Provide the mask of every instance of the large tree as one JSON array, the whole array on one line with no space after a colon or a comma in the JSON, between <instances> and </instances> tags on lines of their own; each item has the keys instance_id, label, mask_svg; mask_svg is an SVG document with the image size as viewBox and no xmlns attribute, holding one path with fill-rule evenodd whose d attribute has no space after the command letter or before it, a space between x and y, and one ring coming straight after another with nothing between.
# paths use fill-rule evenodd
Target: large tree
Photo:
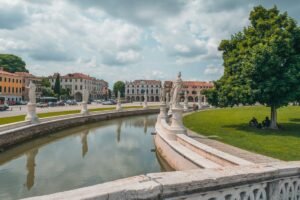
<instances>
[{"instance_id":1,"label":"large tree","mask_svg":"<svg viewBox=\"0 0 300 200\"><path fill-rule=\"evenodd\" d=\"M19 57L14 55L8 54L0 54L0 67L3 67L5 71L13 73L16 72L28 72L28 71L25 67L26 65L24 61Z\"/></svg>"},{"instance_id":2,"label":"large tree","mask_svg":"<svg viewBox=\"0 0 300 200\"><path fill-rule=\"evenodd\" d=\"M57 96L59 98L61 94L61 89L60 78L60 74L57 74L55 81L54 90L54 92Z\"/></svg>"},{"instance_id":3,"label":"large tree","mask_svg":"<svg viewBox=\"0 0 300 200\"><path fill-rule=\"evenodd\" d=\"M232 36L230 40L223 40L219 46L219 50L223 51L224 73L220 80L216 81L214 89L206 92L209 102L220 107L232 106L240 104L251 105L258 102L271 108L271 123L270 128L277 129L277 109L288 104L290 102L295 101L300 92L300 30L294 19L290 18L286 13L280 13L276 6L268 10L260 5L251 11L249 19L251 24L242 31Z\"/></svg>"},{"instance_id":4,"label":"large tree","mask_svg":"<svg viewBox=\"0 0 300 200\"><path fill-rule=\"evenodd\" d=\"M125 83L121 81L116 81L118 82L114 83L113 87L113 91L116 98L118 94L118 91L122 92L121 93L121 97L124 97L125 95Z\"/></svg>"}]
</instances>

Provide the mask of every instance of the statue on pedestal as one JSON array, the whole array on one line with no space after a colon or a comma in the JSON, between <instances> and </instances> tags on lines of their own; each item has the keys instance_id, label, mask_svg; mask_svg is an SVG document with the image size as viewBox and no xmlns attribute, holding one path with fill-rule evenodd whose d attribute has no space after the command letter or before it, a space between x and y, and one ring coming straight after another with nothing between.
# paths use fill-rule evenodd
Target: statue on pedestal
<instances>
[{"instance_id":1,"label":"statue on pedestal","mask_svg":"<svg viewBox=\"0 0 300 200\"><path fill-rule=\"evenodd\" d=\"M89 91L86 89L84 89L83 92L83 96L82 100L83 98L82 105L81 114L86 115L90 114L89 113L87 106L87 105L89 98Z\"/></svg>"},{"instance_id":2,"label":"statue on pedestal","mask_svg":"<svg viewBox=\"0 0 300 200\"><path fill-rule=\"evenodd\" d=\"M144 101L143 108L146 109L148 108L147 99L147 93L145 90L144 97Z\"/></svg>"},{"instance_id":3,"label":"statue on pedestal","mask_svg":"<svg viewBox=\"0 0 300 200\"><path fill-rule=\"evenodd\" d=\"M28 87L27 87L29 90L28 94L29 96L29 103L34 104L36 103L36 87L35 85L31 80Z\"/></svg>"},{"instance_id":4,"label":"statue on pedestal","mask_svg":"<svg viewBox=\"0 0 300 200\"><path fill-rule=\"evenodd\" d=\"M184 111L188 111L188 98L187 91L185 91L184 94Z\"/></svg>"},{"instance_id":5,"label":"statue on pedestal","mask_svg":"<svg viewBox=\"0 0 300 200\"><path fill-rule=\"evenodd\" d=\"M181 107L180 102L180 93L182 89L182 84L181 73L179 72L176 80L173 84L173 89L172 87L173 92L172 99L172 107L169 109L173 112L172 113L171 127L174 132L174 133L179 134L177 133L186 134L186 130L183 124L182 117L183 108Z\"/></svg>"},{"instance_id":6,"label":"statue on pedestal","mask_svg":"<svg viewBox=\"0 0 300 200\"><path fill-rule=\"evenodd\" d=\"M172 89L173 93L172 98L172 108L181 108L180 103L179 105L180 101L180 94L182 87L182 85L181 72L179 72L176 80L173 84L173 88Z\"/></svg>"},{"instance_id":7,"label":"statue on pedestal","mask_svg":"<svg viewBox=\"0 0 300 200\"><path fill-rule=\"evenodd\" d=\"M28 87L25 87L29 89L28 96L29 94L29 101L27 105L27 114L25 118L25 120L32 121L30 122L35 123L39 122L38 115L37 117L36 110L36 87L35 85L31 80Z\"/></svg>"},{"instance_id":8,"label":"statue on pedestal","mask_svg":"<svg viewBox=\"0 0 300 200\"><path fill-rule=\"evenodd\" d=\"M119 90L118 93L117 104L116 109L117 111L121 111L122 110L121 101L121 94Z\"/></svg>"}]
</instances>

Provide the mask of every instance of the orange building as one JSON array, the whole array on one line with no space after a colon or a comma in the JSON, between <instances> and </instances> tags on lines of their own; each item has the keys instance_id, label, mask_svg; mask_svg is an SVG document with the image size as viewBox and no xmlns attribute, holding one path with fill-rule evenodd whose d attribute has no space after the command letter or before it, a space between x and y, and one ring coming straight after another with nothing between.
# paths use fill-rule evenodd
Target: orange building
<instances>
[{"instance_id":1,"label":"orange building","mask_svg":"<svg viewBox=\"0 0 300 200\"><path fill-rule=\"evenodd\" d=\"M21 101L22 99L22 78L16 74L7 72L3 70L4 69L0 67L0 97L4 98L7 103L9 104L13 104L18 101Z\"/></svg>"}]
</instances>

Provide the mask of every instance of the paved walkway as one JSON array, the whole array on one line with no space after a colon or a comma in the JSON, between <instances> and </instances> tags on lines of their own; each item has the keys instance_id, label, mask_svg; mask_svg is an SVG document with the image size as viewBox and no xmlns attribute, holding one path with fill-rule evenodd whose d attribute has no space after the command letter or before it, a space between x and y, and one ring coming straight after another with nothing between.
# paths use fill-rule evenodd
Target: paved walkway
<instances>
[{"instance_id":1,"label":"paved walkway","mask_svg":"<svg viewBox=\"0 0 300 200\"><path fill-rule=\"evenodd\" d=\"M279 162L283 162L280 160L276 159L259 154L258 154L241 149L212 139L207 138L204 136L198 134L190 130L188 130L188 136L202 143L207 145L224 152L228 153L232 155L249 161L255 163L262 163Z\"/></svg>"}]
</instances>

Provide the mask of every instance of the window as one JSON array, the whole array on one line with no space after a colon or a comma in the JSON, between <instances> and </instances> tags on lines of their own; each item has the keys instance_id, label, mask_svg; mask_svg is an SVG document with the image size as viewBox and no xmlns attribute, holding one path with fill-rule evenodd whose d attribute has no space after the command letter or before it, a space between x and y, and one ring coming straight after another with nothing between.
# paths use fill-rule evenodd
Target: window
<instances>
[{"instance_id":1,"label":"window","mask_svg":"<svg viewBox=\"0 0 300 200\"><path fill-rule=\"evenodd\" d=\"M6 87L4 87L4 93L6 93Z\"/></svg>"},{"instance_id":2,"label":"window","mask_svg":"<svg viewBox=\"0 0 300 200\"><path fill-rule=\"evenodd\" d=\"M76 91L78 87L76 86L78 85L75 85L75 89Z\"/></svg>"},{"instance_id":3,"label":"window","mask_svg":"<svg viewBox=\"0 0 300 200\"><path fill-rule=\"evenodd\" d=\"M2 81L2 77L0 77L0 81Z\"/></svg>"},{"instance_id":4,"label":"window","mask_svg":"<svg viewBox=\"0 0 300 200\"><path fill-rule=\"evenodd\" d=\"M8 82L12 81L10 80L12 79L8 78Z\"/></svg>"},{"instance_id":5,"label":"window","mask_svg":"<svg viewBox=\"0 0 300 200\"><path fill-rule=\"evenodd\" d=\"M8 87L8 93L10 93L10 87Z\"/></svg>"},{"instance_id":6,"label":"window","mask_svg":"<svg viewBox=\"0 0 300 200\"><path fill-rule=\"evenodd\" d=\"M82 90L82 85L80 85L80 90Z\"/></svg>"},{"instance_id":7,"label":"window","mask_svg":"<svg viewBox=\"0 0 300 200\"><path fill-rule=\"evenodd\" d=\"M0 94L2 91L2 86L0 86Z\"/></svg>"},{"instance_id":8,"label":"window","mask_svg":"<svg viewBox=\"0 0 300 200\"><path fill-rule=\"evenodd\" d=\"M12 87L12 93L14 93L14 87Z\"/></svg>"},{"instance_id":9,"label":"window","mask_svg":"<svg viewBox=\"0 0 300 200\"><path fill-rule=\"evenodd\" d=\"M4 78L4 82L6 82L6 78Z\"/></svg>"},{"instance_id":10,"label":"window","mask_svg":"<svg viewBox=\"0 0 300 200\"><path fill-rule=\"evenodd\" d=\"M132 89L132 94L134 94L134 89Z\"/></svg>"}]
</instances>

